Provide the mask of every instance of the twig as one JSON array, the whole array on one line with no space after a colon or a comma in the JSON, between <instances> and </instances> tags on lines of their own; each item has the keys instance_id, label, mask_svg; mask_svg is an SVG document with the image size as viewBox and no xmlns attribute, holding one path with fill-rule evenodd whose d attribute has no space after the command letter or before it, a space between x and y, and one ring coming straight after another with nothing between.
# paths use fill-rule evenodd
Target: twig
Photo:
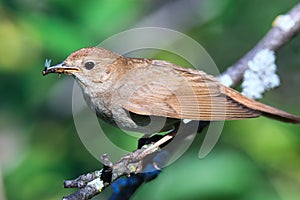
<instances>
[{"instance_id":1,"label":"twig","mask_svg":"<svg viewBox=\"0 0 300 200\"><path fill-rule=\"evenodd\" d=\"M254 58L256 54L262 50L267 49L274 51L276 51L290 40L294 36L299 32L300 28L300 2L290 10L287 14L283 15L279 15L273 22L273 26L257 45L234 64L227 69L220 77L221 81L224 80L226 86L233 86L237 84L242 78L244 73L248 67L248 62ZM282 23L282 19L286 19L286 23Z\"/></svg>"},{"instance_id":2,"label":"twig","mask_svg":"<svg viewBox=\"0 0 300 200\"><path fill-rule=\"evenodd\" d=\"M90 173L79 176L77 179L72 180L68 180L64 181L64 188L82 188L86 186L88 182L89 182L97 178L101 177L102 171L102 169L97 171Z\"/></svg>"},{"instance_id":3,"label":"twig","mask_svg":"<svg viewBox=\"0 0 300 200\"><path fill-rule=\"evenodd\" d=\"M151 154L160 150L159 146L164 144L169 141L173 138L173 136L167 135L161 139L153 144L148 145L144 145L143 147L121 157L121 159L113 165L109 158L105 153L102 157L103 165L104 165L103 169L94 172L79 176L79 177L73 180L68 180L64 181L64 188L82 188L74 193L70 195L63 198L63 200L80 200L89 199L103 191L109 185L122 176L128 176L140 173L145 166L145 158ZM152 163L155 169L157 165L156 163Z\"/></svg>"}]
</instances>

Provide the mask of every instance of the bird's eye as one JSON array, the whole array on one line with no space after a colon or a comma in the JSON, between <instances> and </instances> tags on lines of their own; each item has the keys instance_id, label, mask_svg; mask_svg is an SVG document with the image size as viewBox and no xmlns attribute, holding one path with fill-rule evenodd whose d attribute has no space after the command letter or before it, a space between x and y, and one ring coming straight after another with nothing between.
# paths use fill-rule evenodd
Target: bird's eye
<instances>
[{"instance_id":1,"label":"bird's eye","mask_svg":"<svg viewBox=\"0 0 300 200\"><path fill-rule=\"evenodd\" d=\"M89 61L85 63L84 67L89 70L91 70L93 67L94 69L95 63L91 61Z\"/></svg>"}]
</instances>

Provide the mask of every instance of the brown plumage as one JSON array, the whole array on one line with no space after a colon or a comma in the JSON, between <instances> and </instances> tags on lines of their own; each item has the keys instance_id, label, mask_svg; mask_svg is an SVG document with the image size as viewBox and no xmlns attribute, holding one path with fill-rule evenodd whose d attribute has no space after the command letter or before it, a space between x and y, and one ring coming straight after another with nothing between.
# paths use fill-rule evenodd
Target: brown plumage
<instances>
[{"instance_id":1,"label":"brown plumage","mask_svg":"<svg viewBox=\"0 0 300 200\"><path fill-rule=\"evenodd\" d=\"M127 101L122 102L123 107L132 112L143 115L153 115L164 116L172 118L213 121L222 120L233 120L257 117L262 115L286 122L296 123L300 123L300 118L296 116L248 98L242 95L236 91L221 84L212 77L198 70L183 68L165 61L153 60L151 63L134 71L134 74L129 73L120 84L124 84L137 75L144 78L141 82L147 82L140 88L140 82L137 89L135 83L132 88L126 88L127 91L135 91L129 98L123 98ZM159 84L151 80L153 76L159 76L160 79L166 79L164 82L160 81ZM155 74L149 77L149 71L157 70L160 74ZM171 70L173 75L173 81L169 82L168 77ZM147 72L147 75L141 75ZM161 68L166 68L166 70L160 69ZM148 76L149 80L145 80Z\"/></svg>"},{"instance_id":2,"label":"brown plumage","mask_svg":"<svg viewBox=\"0 0 300 200\"><path fill-rule=\"evenodd\" d=\"M236 91L221 84L213 77L201 71L182 67L166 61L132 58L127 58L107 50L93 47L79 50L70 55L62 64L55 66L46 68L43 73L45 75L49 73L65 73L73 75L82 87L85 98L90 107L96 111L97 115L109 122L119 125L123 128L127 128L135 130L136 124L128 115L128 111L137 115L146 116L154 116L181 119L186 119L204 121L233 120L251 118L257 117L261 115L285 122L296 123L300 123L300 117L288 113L248 98L244 96Z\"/></svg>"}]
</instances>

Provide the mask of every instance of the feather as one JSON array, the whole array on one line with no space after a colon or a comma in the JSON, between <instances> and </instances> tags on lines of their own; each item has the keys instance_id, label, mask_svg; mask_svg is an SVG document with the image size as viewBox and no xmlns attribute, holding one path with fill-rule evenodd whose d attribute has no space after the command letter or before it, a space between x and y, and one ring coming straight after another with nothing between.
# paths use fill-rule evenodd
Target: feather
<instances>
[{"instance_id":1,"label":"feather","mask_svg":"<svg viewBox=\"0 0 300 200\"><path fill-rule=\"evenodd\" d=\"M119 82L114 91L118 91L119 99L123 108L131 112L142 115L146 115L163 116L171 118L186 119L212 121L230 119L239 119L257 117L261 115L261 113L245 106L231 99L224 95L225 87L211 77L200 71L175 67L170 68L160 65L155 60L155 65L149 66L147 65L134 70L134 74L128 73ZM159 83L153 81L153 76L156 76L156 80L160 80ZM140 80L132 79L134 77L140 77ZM134 91L129 95L128 91ZM148 73L144 73L146 69ZM169 78L173 81L168 81ZM130 80L136 80L133 82Z\"/></svg>"},{"instance_id":2,"label":"feather","mask_svg":"<svg viewBox=\"0 0 300 200\"><path fill-rule=\"evenodd\" d=\"M201 71L188 68L183 68L174 64L170 63L166 61L152 60L152 62L138 67L131 71L127 72L119 82L116 87L122 107L131 112L142 115L162 116L172 118L210 121L229 120L233 120L258 117L262 115L287 122L296 123L300 123L300 118L296 116L248 98L242 95L236 91L221 84L211 76ZM129 95L128 91L133 91ZM139 80L135 79L139 76ZM160 80L158 82L152 80Z\"/></svg>"}]
</instances>

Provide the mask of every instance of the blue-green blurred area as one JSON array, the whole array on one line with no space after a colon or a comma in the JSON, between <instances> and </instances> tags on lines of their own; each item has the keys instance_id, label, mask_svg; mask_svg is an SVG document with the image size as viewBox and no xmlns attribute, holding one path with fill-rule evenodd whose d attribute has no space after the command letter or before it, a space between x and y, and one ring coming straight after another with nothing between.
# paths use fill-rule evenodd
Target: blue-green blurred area
<instances>
[{"instance_id":1,"label":"blue-green blurred area","mask_svg":"<svg viewBox=\"0 0 300 200\"><path fill-rule=\"evenodd\" d=\"M271 27L273 19L278 15L286 12L296 4L298 0L270 0L266 1L252 0L98 0L81 1L36 0L0 0L0 7L0 124L0 200L59 199L75 190L63 189L63 180L75 178L81 174L101 168L101 163L88 152L77 134L72 115L72 92L73 82L72 77L51 75L43 77L41 73L46 58L52 59L52 63L59 63L72 52L82 47L95 46L112 35L134 27L157 26L174 29L188 35L203 45L214 60L221 72L236 61L255 45ZM240 121L226 122L220 139L213 151L203 159L198 158L199 148L203 141L203 135L198 135L190 149L178 160L166 168L156 180L144 185L138 190L133 199L194 199L225 200L229 199L254 200L295 200L300 198L300 127L263 118ZM280 87L266 93L263 102L299 115L300 111L300 94L299 90L300 80L300 38L298 36L278 51L277 56L278 71L282 82ZM130 150L135 148L136 138L124 137L120 131L105 125L106 132L114 132L109 138L120 147ZM185 64L181 59L175 60L163 52L155 58L170 60L179 64ZM109 189L94 199L107 199L111 192ZM101 140L97 145L103 145Z\"/></svg>"}]
</instances>

